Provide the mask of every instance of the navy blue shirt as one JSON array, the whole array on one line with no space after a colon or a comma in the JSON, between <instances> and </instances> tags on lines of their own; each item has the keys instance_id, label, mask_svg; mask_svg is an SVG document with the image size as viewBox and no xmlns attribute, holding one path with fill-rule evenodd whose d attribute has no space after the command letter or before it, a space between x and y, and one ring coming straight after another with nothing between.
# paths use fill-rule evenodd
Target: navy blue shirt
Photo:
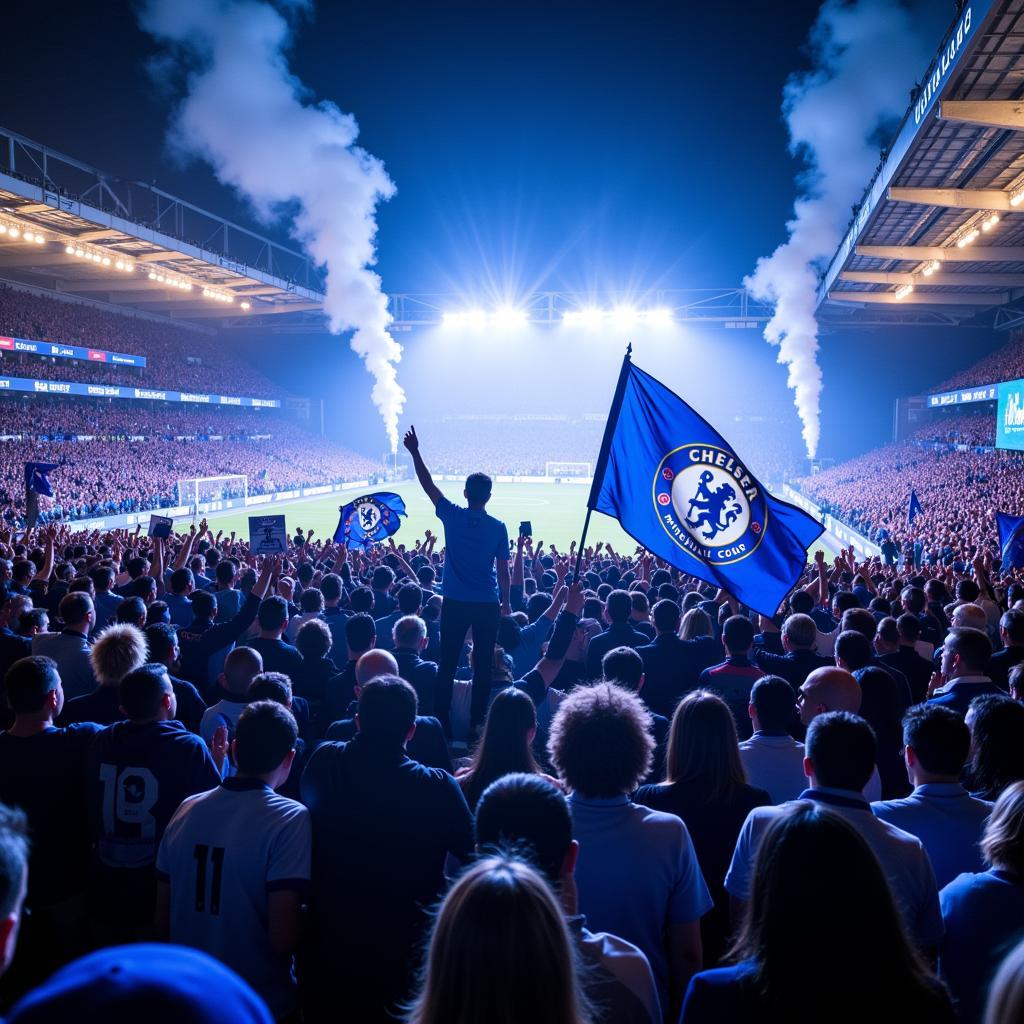
<instances>
[{"instance_id":1,"label":"navy blue shirt","mask_svg":"<svg viewBox=\"0 0 1024 1024\"><path fill-rule=\"evenodd\" d=\"M445 598L474 603L497 603L499 599L495 561L509 561L509 543L507 529L504 523L480 509L463 508L442 497L435 506L435 511L445 528L445 559L441 592Z\"/></svg>"}]
</instances>

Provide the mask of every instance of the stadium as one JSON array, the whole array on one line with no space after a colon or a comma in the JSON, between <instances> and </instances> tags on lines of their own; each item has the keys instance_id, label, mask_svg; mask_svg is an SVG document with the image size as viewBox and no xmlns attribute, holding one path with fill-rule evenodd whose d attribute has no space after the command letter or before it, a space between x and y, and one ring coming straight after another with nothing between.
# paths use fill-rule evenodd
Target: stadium
<instances>
[{"instance_id":1,"label":"stadium","mask_svg":"<svg viewBox=\"0 0 1024 1024\"><path fill-rule=\"evenodd\" d=\"M567 4L373 11L273 0L151 0L67 13L67 36L117 50L106 71L83 74L46 41L9 59L18 89L0 118L0 173L0 1016L11 1024L73 1019L404 1024L702 1024L707 1021L912 1019L1009 1024L1024 1014L1024 0L958 0L942 12L924 0L799 0L782 20L766 5L685 13L659 0L579 14Z\"/></svg>"}]
</instances>

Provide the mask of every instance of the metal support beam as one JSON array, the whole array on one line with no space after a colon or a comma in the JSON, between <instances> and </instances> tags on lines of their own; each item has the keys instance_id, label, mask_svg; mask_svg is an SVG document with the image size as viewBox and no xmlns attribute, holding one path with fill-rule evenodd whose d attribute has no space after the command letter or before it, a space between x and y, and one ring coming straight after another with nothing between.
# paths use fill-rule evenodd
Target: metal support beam
<instances>
[{"instance_id":1,"label":"metal support beam","mask_svg":"<svg viewBox=\"0 0 1024 1024\"><path fill-rule=\"evenodd\" d=\"M857 256L888 260L959 262L1024 262L1024 246L986 246L970 245L963 248L913 245L905 246L858 245L855 250Z\"/></svg>"},{"instance_id":2,"label":"metal support beam","mask_svg":"<svg viewBox=\"0 0 1024 1024\"><path fill-rule=\"evenodd\" d=\"M996 189L974 189L890 187L888 191L888 198L892 201L903 202L957 209L972 210L990 210L1009 213L1013 208L1009 205L1009 193Z\"/></svg>"},{"instance_id":3,"label":"metal support beam","mask_svg":"<svg viewBox=\"0 0 1024 1024\"><path fill-rule=\"evenodd\" d=\"M986 306L1000 306L1009 302L1009 293L1003 292L982 293L914 292L899 299L894 292L879 292L857 291L848 292L830 291L828 297L830 301L861 304L914 305Z\"/></svg>"},{"instance_id":4,"label":"metal support beam","mask_svg":"<svg viewBox=\"0 0 1024 1024\"><path fill-rule=\"evenodd\" d=\"M908 284L934 286L965 286L1015 288L1024 288L1024 275L1003 273L947 273L937 272L929 276L909 272L863 271L844 270L839 276L841 280L862 283L892 285Z\"/></svg>"},{"instance_id":5,"label":"metal support beam","mask_svg":"<svg viewBox=\"0 0 1024 1024\"><path fill-rule=\"evenodd\" d=\"M938 118L945 121L970 124L985 127L1024 130L1024 100L982 100L960 101L946 100L939 104Z\"/></svg>"}]
</instances>

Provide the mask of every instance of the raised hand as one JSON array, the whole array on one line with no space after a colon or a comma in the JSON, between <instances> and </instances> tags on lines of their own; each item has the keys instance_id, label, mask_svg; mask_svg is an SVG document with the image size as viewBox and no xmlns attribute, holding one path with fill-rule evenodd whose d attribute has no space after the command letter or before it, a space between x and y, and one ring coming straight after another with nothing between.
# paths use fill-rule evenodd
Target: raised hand
<instances>
[{"instance_id":1,"label":"raised hand","mask_svg":"<svg viewBox=\"0 0 1024 1024\"><path fill-rule=\"evenodd\" d=\"M403 446L411 453L417 452L419 448L419 441L414 426L410 426L403 439Z\"/></svg>"}]
</instances>

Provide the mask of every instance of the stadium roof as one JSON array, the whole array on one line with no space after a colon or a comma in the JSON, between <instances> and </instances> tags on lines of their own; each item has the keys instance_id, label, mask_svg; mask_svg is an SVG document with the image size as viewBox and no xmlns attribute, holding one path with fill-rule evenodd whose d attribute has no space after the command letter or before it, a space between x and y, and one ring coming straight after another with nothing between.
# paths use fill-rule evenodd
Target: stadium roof
<instances>
[{"instance_id":1,"label":"stadium roof","mask_svg":"<svg viewBox=\"0 0 1024 1024\"><path fill-rule=\"evenodd\" d=\"M307 256L173 196L151 185L122 180L0 127L0 278L189 322L241 326L307 319L322 324L323 280Z\"/></svg>"},{"instance_id":2,"label":"stadium roof","mask_svg":"<svg viewBox=\"0 0 1024 1024\"><path fill-rule=\"evenodd\" d=\"M916 309L955 324L987 312L996 327L1008 328L1024 321L1024 0L970 0L962 4L937 56L914 93L912 104L855 212L847 234L823 277L819 292L819 313L834 323L845 315L854 324L863 316L875 318Z\"/></svg>"}]
</instances>

